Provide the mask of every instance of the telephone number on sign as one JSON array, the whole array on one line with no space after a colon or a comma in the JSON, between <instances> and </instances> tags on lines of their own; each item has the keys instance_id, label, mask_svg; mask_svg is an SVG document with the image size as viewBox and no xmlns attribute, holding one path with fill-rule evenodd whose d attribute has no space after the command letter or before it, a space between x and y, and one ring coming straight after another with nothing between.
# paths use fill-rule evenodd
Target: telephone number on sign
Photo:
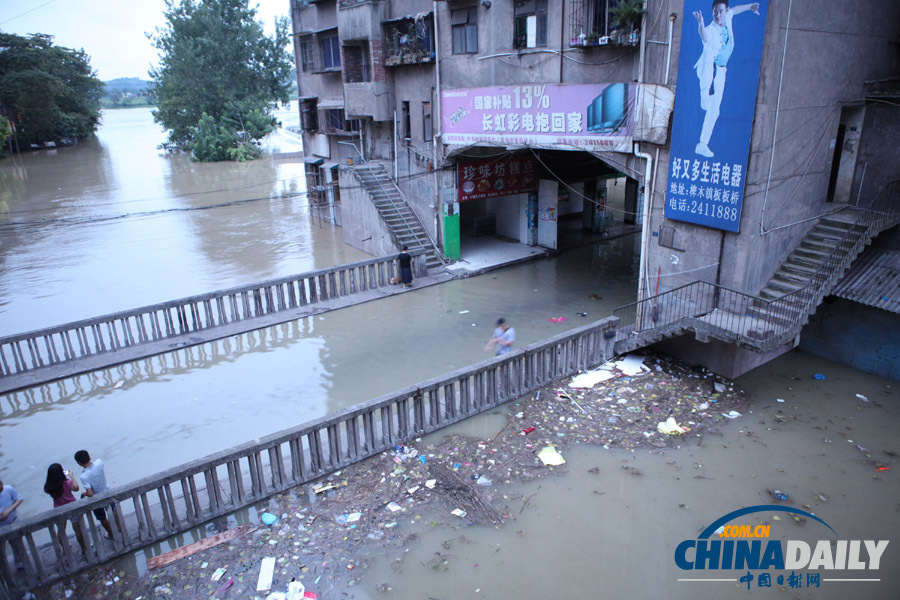
<instances>
[{"instance_id":1,"label":"telephone number on sign","mask_svg":"<svg viewBox=\"0 0 900 600\"><path fill-rule=\"evenodd\" d=\"M689 212L693 214L700 215L726 221L736 221L738 217L738 208L733 206L727 206L694 200L685 203L677 202L677 209L682 212Z\"/></svg>"}]
</instances>

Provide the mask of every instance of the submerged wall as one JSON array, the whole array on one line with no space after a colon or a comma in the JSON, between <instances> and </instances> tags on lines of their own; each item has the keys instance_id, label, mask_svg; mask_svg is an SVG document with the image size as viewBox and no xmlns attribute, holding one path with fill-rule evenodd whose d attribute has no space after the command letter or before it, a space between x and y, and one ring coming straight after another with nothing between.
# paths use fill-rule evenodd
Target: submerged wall
<instances>
[{"instance_id":1,"label":"submerged wall","mask_svg":"<svg viewBox=\"0 0 900 600\"><path fill-rule=\"evenodd\" d=\"M833 302L822 303L802 332L799 348L812 354L849 365L859 370L900 381L900 315L839 298Z\"/></svg>"}]
</instances>

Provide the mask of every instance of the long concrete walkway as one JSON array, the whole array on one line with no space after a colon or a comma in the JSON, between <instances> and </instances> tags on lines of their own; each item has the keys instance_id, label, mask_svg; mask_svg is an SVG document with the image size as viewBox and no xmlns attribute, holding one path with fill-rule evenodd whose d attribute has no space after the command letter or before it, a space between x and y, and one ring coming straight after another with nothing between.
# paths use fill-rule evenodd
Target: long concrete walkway
<instances>
[{"instance_id":1,"label":"long concrete walkway","mask_svg":"<svg viewBox=\"0 0 900 600\"><path fill-rule=\"evenodd\" d=\"M392 285L372 288L341 296L215 326L123 347L108 351L72 359L0 377L0 394L6 393L81 374L137 360L287 322L411 291L415 289L436 285L454 279L453 275L446 271L435 269L425 275L415 279L413 287L408 289L398 285Z\"/></svg>"},{"instance_id":2,"label":"long concrete walkway","mask_svg":"<svg viewBox=\"0 0 900 600\"><path fill-rule=\"evenodd\" d=\"M387 285L392 272L392 258L382 258L333 268L180 300L0 339L0 394L7 393L217 340L410 291L398 285ZM507 266L548 256L552 251L499 238L470 239L460 261L450 266L433 269L416 278L414 288L430 287L457 278L470 277ZM635 232L636 227L623 225L608 232L605 240ZM592 239L568 235L573 245L596 243Z\"/></svg>"}]
</instances>

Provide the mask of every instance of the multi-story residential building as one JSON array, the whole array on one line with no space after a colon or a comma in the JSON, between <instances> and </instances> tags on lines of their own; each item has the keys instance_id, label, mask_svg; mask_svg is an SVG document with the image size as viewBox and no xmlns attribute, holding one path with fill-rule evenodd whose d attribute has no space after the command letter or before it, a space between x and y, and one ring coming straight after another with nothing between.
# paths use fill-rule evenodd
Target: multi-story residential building
<instances>
[{"instance_id":1,"label":"multi-story residential building","mask_svg":"<svg viewBox=\"0 0 900 600\"><path fill-rule=\"evenodd\" d=\"M704 304L677 298L676 289L699 282L715 286L714 299L733 293L761 300L738 310L752 322L727 335L714 322L711 332L690 324L664 332L666 349L734 376L799 343L801 327L860 251L855 249L838 262L824 260L838 241L820 233L836 226L822 220L835 211L851 223L861 211L842 210L890 200L886 219L865 221L863 244L896 221L896 186L888 185L898 178L898 96L900 3L791 0L734 5L708 0L295 0L291 6L310 203L344 227L344 241L378 256L397 251L402 243L432 248L432 264L458 259L475 239L494 236L530 247L563 248L572 237L598 235L612 223L640 226L641 271L635 332L671 307ZM769 302L814 281L816 289L796 314ZM802 245L813 249L795 256Z\"/></svg>"}]
</instances>

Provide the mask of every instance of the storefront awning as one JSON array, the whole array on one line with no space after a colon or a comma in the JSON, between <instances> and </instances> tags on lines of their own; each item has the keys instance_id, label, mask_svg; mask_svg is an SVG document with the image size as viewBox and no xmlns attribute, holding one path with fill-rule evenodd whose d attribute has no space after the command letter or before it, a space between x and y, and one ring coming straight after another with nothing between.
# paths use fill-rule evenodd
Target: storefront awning
<instances>
[{"instance_id":1,"label":"storefront awning","mask_svg":"<svg viewBox=\"0 0 900 600\"><path fill-rule=\"evenodd\" d=\"M309 157L304 157L300 160L305 163L315 165L320 165L324 162L324 158L311 156Z\"/></svg>"}]
</instances>

